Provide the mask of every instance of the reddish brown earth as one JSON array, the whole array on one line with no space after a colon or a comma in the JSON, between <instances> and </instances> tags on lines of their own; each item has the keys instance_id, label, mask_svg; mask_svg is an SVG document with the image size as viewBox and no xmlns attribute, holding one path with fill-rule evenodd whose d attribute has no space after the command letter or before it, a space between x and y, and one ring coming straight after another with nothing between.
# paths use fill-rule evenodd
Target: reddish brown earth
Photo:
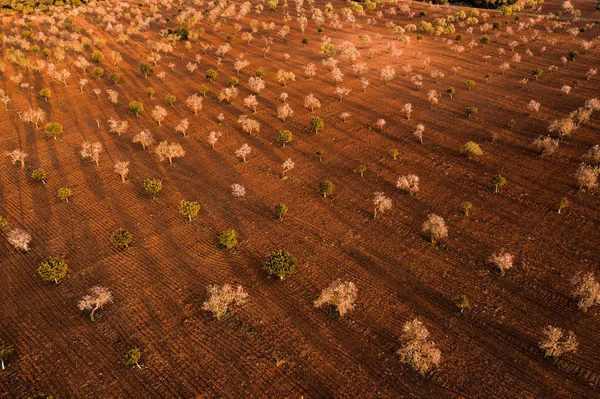
<instances>
[{"instance_id":1,"label":"reddish brown earth","mask_svg":"<svg viewBox=\"0 0 600 399\"><path fill-rule=\"evenodd\" d=\"M103 80L86 73L90 83L81 94L75 82L84 75L73 67L68 87L34 72L21 71L36 93L45 86L54 94L48 103L5 78L0 85L12 99L10 112L0 110L2 152L20 148L29 153L27 169L42 167L49 173L45 188L4 157L0 165L0 214L8 216L10 227L22 227L33 235L31 252L16 252L4 238L0 240L0 338L14 344L15 352L0 375L0 397L21 398L41 392L60 398L194 397L199 398L592 398L600 396L600 325L597 307L583 314L572 299L570 279L579 271L600 271L598 192L579 192L574 174L590 146L600 143L599 113L562 142L556 154L543 159L531 148L531 140L546 132L548 124L583 105L586 99L600 96L600 76L585 81L585 71L600 64L599 47L583 54L578 41L598 37L598 25L573 39L561 29L550 35L540 23L541 39L516 48L524 60L502 76L497 66L513 56L506 44L534 31L517 32L514 18L492 15L488 22L507 20L516 33L510 39L504 32L487 47L468 48L457 57L443 41L427 35L420 45L413 36L399 63L383 50L393 36L382 20L369 30L376 53L371 59L363 49L361 61L369 64L371 84L364 94L347 61L339 62L351 95L340 103L333 95L334 86L318 52L320 38L312 21L307 28L308 46L303 47L296 21L285 45L273 31L274 44L268 58L262 58L262 27L249 47L236 36L213 84L204 78L205 70L217 67L214 49L202 57L198 70L191 75L184 66L202 52L197 42L189 54L181 44L155 68L166 71L166 82L141 76L136 65L146 56L145 39L157 40L159 29L175 26L174 21L131 38L127 45L116 43L112 34L97 30L95 16L74 22L106 39ZM396 354L403 323L416 317L423 321L443 355L440 367L424 377L402 364ZM241 284L249 294L249 302L219 323L202 309L207 284ZM312 307L317 294L337 277L358 284L357 306L346 323L329 311ZM544 360L537 346L548 324L574 331L581 345L554 364ZM267 83L254 118L263 125L260 134L248 137L236 123L239 114L250 114L241 102L249 93L247 79L261 66ZM159 139L180 142L187 153L170 167L130 140L145 127ZM260 263L269 251L283 247L298 259L297 273L282 282L268 279ZM94 323L77 309L77 300L96 284L109 287L115 299ZM22 122L15 113L31 106L44 108L51 120L64 124L64 134L56 141ZM60 285L44 283L37 274L38 263L50 255L65 256L70 272ZM229 105L219 102L216 95L234 73L233 59L242 51L251 63L240 75L240 96ZM429 212L446 218L449 238L434 247L420 231ZM302 106L309 92L321 100L325 127L317 136L308 129L311 112ZM516 254L516 266L502 277L485 260L501 247ZM412 173L421 177L421 193L409 198L395 187L397 176ZM183 102L203 83L210 87L202 112L196 118ZM100 141L104 147L99 166L78 157L83 140ZM118 226L132 231L135 244L125 252L113 248L108 237ZM239 250L231 252L217 248L218 233L233 227L240 237ZM394 200L392 210L373 220L373 192L383 191ZM176 210L181 199L198 201L203 209L191 225ZM286 91L295 114L286 124L276 118L279 93ZM205 21L205 40L218 47L233 30L233 21L215 33ZM346 25L342 30L324 27L336 45L347 39L358 45L358 33ZM459 154L459 147L469 139L480 143L485 156L471 160ZM163 190L154 201L146 197L142 186L145 178L162 178ZM118 86L109 82L111 49L123 53ZM433 88L443 93L449 85L457 88L453 101L444 93L438 107L431 111L426 92ZM142 348L142 369L127 367L120 360L131 347ZM110 116L129 121L129 131L120 137L106 131ZM407 62L425 79L419 92L399 70ZM245 30L251 18L282 24L282 6L274 13L252 14L241 22ZM120 94L118 107L111 106L104 93L98 101L91 88L116 89ZM427 9L427 21L458 9L412 4L414 10ZM379 68L392 63L399 75L387 86L379 80ZM295 142L282 149L273 143L278 130L292 130ZM128 181L122 184L112 165L119 160L131 161ZM277 69L293 70L297 78L284 88L274 80ZM155 105L163 105L170 114L159 128L149 115ZM335 193L325 200L316 190L323 177L335 183ZM457 295L468 295L472 311L458 315L453 301ZM291 209L285 222L274 220L272 208L281 201ZM286 181L279 178L281 163L289 157L297 164ZM600 18L588 1L573 1L586 18ZM130 100L143 100L146 110L137 118L125 107ZM186 138L175 132L174 125L185 116L192 122ZM253 148L246 165L233 152L245 142ZM539 117L531 118L525 106L532 98L543 104ZM246 186L247 196L236 200L229 193L232 182ZM214 150L205 141L211 129L225 132ZM563 67L559 59L572 48L581 51L577 60ZM74 194L69 203L58 201L57 188L72 187ZM500 171L508 183L494 194L491 177ZM308 81L303 74L306 62L316 63L319 75ZM418 122L426 125L423 146L412 135ZM403 104L411 102L415 111L410 121L398 112ZM473 215L464 218L459 205L464 201L473 202ZM434 68L447 74L438 85L428 74ZM384 19L403 24L419 21L385 14ZM464 114L467 106L478 106L479 114L468 120ZM178 97L172 109L161 100L170 92ZM557 215L558 203L565 196L572 205ZM570 95L560 94L561 85L577 82ZM559 9L560 1L547 1L543 12ZM388 121L384 133L374 126L379 117ZM546 71L537 82L530 74L535 67ZM353 171L361 164L368 166L364 178ZM353 114L345 124L338 117L343 110ZM150 85L157 91L152 101L144 93ZM474 91L466 90L465 79L476 80ZM423 71L420 60L430 56L431 66ZM222 127L215 124L220 111L227 117ZM400 150L400 160L387 155L391 148ZM7 76L20 71L7 61ZM505 127L511 118L517 122L514 131ZM498 58L498 47L507 48L507 55ZM532 59L524 54L527 47L536 55ZM3 20L7 35L12 21ZM451 66L463 68L454 77ZM323 163L314 153L323 149ZM531 78L524 89L518 81ZM345 4L333 1L336 11ZM174 17L174 7L163 15ZM546 42L557 37L554 48ZM292 55L285 64L282 53Z\"/></svg>"}]
</instances>

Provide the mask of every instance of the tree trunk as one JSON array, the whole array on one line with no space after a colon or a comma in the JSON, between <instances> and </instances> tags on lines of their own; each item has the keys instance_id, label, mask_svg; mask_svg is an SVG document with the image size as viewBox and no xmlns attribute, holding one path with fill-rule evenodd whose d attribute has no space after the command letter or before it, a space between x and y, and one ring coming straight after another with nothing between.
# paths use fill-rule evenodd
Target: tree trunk
<instances>
[{"instance_id":1,"label":"tree trunk","mask_svg":"<svg viewBox=\"0 0 600 399\"><path fill-rule=\"evenodd\" d=\"M99 308L96 307L94 308L93 308L90 314L90 318L93 323L95 320L94 315L95 311Z\"/></svg>"},{"instance_id":2,"label":"tree trunk","mask_svg":"<svg viewBox=\"0 0 600 399\"><path fill-rule=\"evenodd\" d=\"M1 366L2 370L5 370L4 360L2 359L0 359Z\"/></svg>"}]
</instances>

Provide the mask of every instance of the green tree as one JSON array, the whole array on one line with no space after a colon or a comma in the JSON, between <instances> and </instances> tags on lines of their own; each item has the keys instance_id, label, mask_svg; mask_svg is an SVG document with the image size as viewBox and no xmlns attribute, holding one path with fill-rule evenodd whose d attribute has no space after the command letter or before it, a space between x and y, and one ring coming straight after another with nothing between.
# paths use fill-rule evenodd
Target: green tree
<instances>
[{"instance_id":1,"label":"green tree","mask_svg":"<svg viewBox=\"0 0 600 399\"><path fill-rule=\"evenodd\" d=\"M139 69L142 74L147 78L152 74L154 70L153 70L152 66L146 63L140 63L139 65Z\"/></svg>"},{"instance_id":2,"label":"green tree","mask_svg":"<svg viewBox=\"0 0 600 399\"><path fill-rule=\"evenodd\" d=\"M446 91L449 95L450 98L453 99L453 95L455 94L455 88L451 86L452 87L449 87Z\"/></svg>"},{"instance_id":3,"label":"green tree","mask_svg":"<svg viewBox=\"0 0 600 399\"><path fill-rule=\"evenodd\" d=\"M219 246L226 249L231 249L237 246L238 242L237 238L237 234L235 230L233 229L229 229L222 232L219 237Z\"/></svg>"},{"instance_id":4,"label":"green tree","mask_svg":"<svg viewBox=\"0 0 600 399\"><path fill-rule=\"evenodd\" d=\"M93 73L99 80L104 74L104 69L100 67L96 67L93 69Z\"/></svg>"},{"instance_id":5,"label":"green tree","mask_svg":"<svg viewBox=\"0 0 600 399\"><path fill-rule=\"evenodd\" d=\"M465 84L468 89L468 90L472 90L475 86L476 84L474 80L469 80L471 79L467 80L466 80Z\"/></svg>"},{"instance_id":6,"label":"green tree","mask_svg":"<svg viewBox=\"0 0 600 399\"><path fill-rule=\"evenodd\" d=\"M310 123L311 129L315 131L315 133L316 133L320 132L318 131L324 128L324 124L323 120L319 117L312 117Z\"/></svg>"},{"instance_id":7,"label":"green tree","mask_svg":"<svg viewBox=\"0 0 600 399\"><path fill-rule=\"evenodd\" d=\"M464 215L468 217L470 214L473 207L472 203L468 201L464 201L461 205Z\"/></svg>"},{"instance_id":8,"label":"green tree","mask_svg":"<svg viewBox=\"0 0 600 399\"><path fill-rule=\"evenodd\" d=\"M141 367L139 363L141 356L141 352L139 348L134 348L130 350L124 355L123 360L124 364L128 366L132 366L134 365L141 369Z\"/></svg>"},{"instance_id":9,"label":"green tree","mask_svg":"<svg viewBox=\"0 0 600 399\"><path fill-rule=\"evenodd\" d=\"M152 99L154 94L155 94L155 90L151 87L149 87L146 92L150 99Z\"/></svg>"},{"instance_id":10,"label":"green tree","mask_svg":"<svg viewBox=\"0 0 600 399\"><path fill-rule=\"evenodd\" d=\"M63 127L60 123L54 122L50 122L45 125L44 130L44 131L48 137L53 137L51 138L56 139L63 131Z\"/></svg>"},{"instance_id":11,"label":"green tree","mask_svg":"<svg viewBox=\"0 0 600 399\"><path fill-rule=\"evenodd\" d=\"M578 51L574 50L570 50L568 54L568 59L572 61L576 61L575 60L578 55Z\"/></svg>"},{"instance_id":12,"label":"green tree","mask_svg":"<svg viewBox=\"0 0 600 399\"><path fill-rule=\"evenodd\" d=\"M500 173L492 177L492 184L494 184L496 193L498 192L498 188L503 186L506 182L506 180Z\"/></svg>"},{"instance_id":13,"label":"green tree","mask_svg":"<svg viewBox=\"0 0 600 399\"><path fill-rule=\"evenodd\" d=\"M0 230L5 228L8 224L8 222L7 218L1 215L0 216Z\"/></svg>"},{"instance_id":14,"label":"green tree","mask_svg":"<svg viewBox=\"0 0 600 399\"><path fill-rule=\"evenodd\" d=\"M61 200L65 200L68 204L69 200L69 196L70 198L72 195L72 191L70 188L64 187L60 187L58 190L58 198Z\"/></svg>"},{"instance_id":15,"label":"green tree","mask_svg":"<svg viewBox=\"0 0 600 399\"><path fill-rule=\"evenodd\" d=\"M460 312L461 313L462 313L466 310L470 310L470 304L469 300L466 295L462 295L457 297L456 296L455 303Z\"/></svg>"},{"instance_id":16,"label":"green tree","mask_svg":"<svg viewBox=\"0 0 600 399\"><path fill-rule=\"evenodd\" d=\"M465 155L469 158L471 158L475 156L482 156L483 152L478 144L472 141L470 141L462 145L460 149L461 153Z\"/></svg>"},{"instance_id":17,"label":"green tree","mask_svg":"<svg viewBox=\"0 0 600 399\"><path fill-rule=\"evenodd\" d=\"M284 131L279 131L279 132L276 139L277 143L283 147L291 142L293 137L291 132L288 130L282 130Z\"/></svg>"},{"instance_id":18,"label":"green tree","mask_svg":"<svg viewBox=\"0 0 600 399\"><path fill-rule=\"evenodd\" d=\"M484 45L484 46L489 44L490 42L490 40L488 36L484 35L482 38L481 36L480 43Z\"/></svg>"},{"instance_id":19,"label":"green tree","mask_svg":"<svg viewBox=\"0 0 600 399\"><path fill-rule=\"evenodd\" d=\"M275 205L274 209L274 213L275 217L279 219L280 221L283 220L288 211L288 207L284 204L283 203L279 203Z\"/></svg>"},{"instance_id":20,"label":"green tree","mask_svg":"<svg viewBox=\"0 0 600 399\"><path fill-rule=\"evenodd\" d=\"M321 180L319 184L319 191L323 196L325 198L329 195L333 193L334 187L333 183L331 181L327 180Z\"/></svg>"},{"instance_id":21,"label":"green tree","mask_svg":"<svg viewBox=\"0 0 600 399\"><path fill-rule=\"evenodd\" d=\"M466 108L466 114L468 117L470 119L472 115L477 115L478 113L478 109L475 107L471 106Z\"/></svg>"},{"instance_id":22,"label":"green tree","mask_svg":"<svg viewBox=\"0 0 600 399\"><path fill-rule=\"evenodd\" d=\"M14 347L11 345L3 341L0 341L0 359L1 369L5 371L5 363L4 363L8 358L14 351Z\"/></svg>"},{"instance_id":23,"label":"green tree","mask_svg":"<svg viewBox=\"0 0 600 399\"><path fill-rule=\"evenodd\" d=\"M269 275L274 275L278 277L282 280L291 275L295 270L296 263L296 259L290 254L284 250L280 249L271 252L269 256L267 257L263 263L263 266Z\"/></svg>"},{"instance_id":24,"label":"green tree","mask_svg":"<svg viewBox=\"0 0 600 399\"><path fill-rule=\"evenodd\" d=\"M61 279L66 275L68 268L67 264L62 257L58 257L50 256L47 260L41 262L39 268L37 269L38 273L44 281L48 282L53 281L58 284Z\"/></svg>"},{"instance_id":25,"label":"green tree","mask_svg":"<svg viewBox=\"0 0 600 399\"><path fill-rule=\"evenodd\" d=\"M165 96L164 100L171 106L173 106L173 104L176 100L176 96L171 94L169 94Z\"/></svg>"},{"instance_id":26,"label":"green tree","mask_svg":"<svg viewBox=\"0 0 600 399\"><path fill-rule=\"evenodd\" d=\"M143 103L136 101L131 101L128 106L129 106L129 110L135 114L137 116L142 112L144 111L144 107Z\"/></svg>"},{"instance_id":27,"label":"green tree","mask_svg":"<svg viewBox=\"0 0 600 399\"><path fill-rule=\"evenodd\" d=\"M153 198L154 199L158 193L162 188L162 180L158 179L146 179L144 182L144 188L147 194Z\"/></svg>"},{"instance_id":28,"label":"green tree","mask_svg":"<svg viewBox=\"0 0 600 399\"><path fill-rule=\"evenodd\" d=\"M92 60L98 63L99 62L100 62L104 59L104 55L99 51L94 51L92 54Z\"/></svg>"},{"instance_id":29,"label":"green tree","mask_svg":"<svg viewBox=\"0 0 600 399\"><path fill-rule=\"evenodd\" d=\"M531 71L533 72L531 73L535 78L537 81L539 77L543 75L543 70L538 68L535 69Z\"/></svg>"},{"instance_id":30,"label":"green tree","mask_svg":"<svg viewBox=\"0 0 600 399\"><path fill-rule=\"evenodd\" d=\"M206 73L206 78L210 80L211 82L215 80L217 76L217 71L211 68L212 69L208 69Z\"/></svg>"},{"instance_id":31,"label":"green tree","mask_svg":"<svg viewBox=\"0 0 600 399\"><path fill-rule=\"evenodd\" d=\"M42 88L39 93L40 97L47 101L50 99L51 95L51 91L47 88Z\"/></svg>"},{"instance_id":32,"label":"green tree","mask_svg":"<svg viewBox=\"0 0 600 399\"><path fill-rule=\"evenodd\" d=\"M109 75L108 79L115 84L117 84L121 79L121 78L120 74L116 73L117 72L113 72Z\"/></svg>"},{"instance_id":33,"label":"green tree","mask_svg":"<svg viewBox=\"0 0 600 399\"><path fill-rule=\"evenodd\" d=\"M198 88L199 93L203 95L203 97L206 97L207 92L208 94L209 88L205 85L200 85L199 90Z\"/></svg>"},{"instance_id":34,"label":"green tree","mask_svg":"<svg viewBox=\"0 0 600 399\"><path fill-rule=\"evenodd\" d=\"M239 79L236 77L230 77L228 80L227 85L233 87L234 87L239 83Z\"/></svg>"},{"instance_id":35,"label":"green tree","mask_svg":"<svg viewBox=\"0 0 600 399\"><path fill-rule=\"evenodd\" d=\"M46 173L44 169L40 168L39 168L32 171L31 175L34 180L42 182L43 186L44 185L47 183L45 181L46 177Z\"/></svg>"},{"instance_id":36,"label":"green tree","mask_svg":"<svg viewBox=\"0 0 600 399\"><path fill-rule=\"evenodd\" d=\"M131 244L133 240L133 234L123 228L119 228L111 233L111 243L115 246L120 249L127 249Z\"/></svg>"},{"instance_id":37,"label":"green tree","mask_svg":"<svg viewBox=\"0 0 600 399\"><path fill-rule=\"evenodd\" d=\"M197 215L200 209L200 205L197 202L181 200L179 207L179 210L180 214L188 218L189 222L192 222L192 219L197 217Z\"/></svg>"}]
</instances>

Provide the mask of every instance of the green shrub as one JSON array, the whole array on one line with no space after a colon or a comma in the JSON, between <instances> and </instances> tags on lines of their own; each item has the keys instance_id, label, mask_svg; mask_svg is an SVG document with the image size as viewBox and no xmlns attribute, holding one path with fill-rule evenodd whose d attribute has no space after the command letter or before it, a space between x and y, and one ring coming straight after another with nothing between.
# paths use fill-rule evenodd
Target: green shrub
<instances>
[{"instance_id":1,"label":"green shrub","mask_svg":"<svg viewBox=\"0 0 600 399\"><path fill-rule=\"evenodd\" d=\"M229 229L222 232L219 237L219 246L226 249L231 249L237 246L238 242L237 238L237 234L235 230L233 229Z\"/></svg>"},{"instance_id":2,"label":"green shrub","mask_svg":"<svg viewBox=\"0 0 600 399\"><path fill-rule=\"evenodd\" d=\"M154 199L158 193L162 188L162 180L158 179L146 179L144 182L144 188L147 194L153 198Z\"/></svg>"},{"instance_id":3,"label":"green shrub","mask_svg":"<svg viewBox=\"0 0 600 399\"><path fill-rule=\"evenodd\" d=\"M128 106L130 111L134 113L137 117L142 111L143 113L144 109L143 103L136 101L131 101Z\"/></svg>"},{"instance_id":4,"label":"green shrub","mask_svg":"<svg viewBox=\"0 0 600 399\"><path fill-rule=\"evenodd\" d=\"M472 141L470 141L462 145L460 149L461 153L465 155L469 158L471 158L475 156L482 156L483 152L478 144Z\"/></svg>"},{"instance_id":5,"label":"green shrub","mask_svg":"<svg viewBox=\"0 0 600 399\"><path fill-rule=\"evenodd\" d=\"M317 133L322 129L324 128L324 124L323 120L319 117L312 117L310 123L311 129Z\"/></svg>"},{"instance_id":6,"label":"green shrub","mask_svg":"<svg viewBox=\"0 0 600 399\"><path fill-rule=\"evenodd\" d=\"M124 355L123 360L124 364L128 366L132 366L135 365L139 368L141 369L141 367L139 363L141 356L141 352L139 348L135 348L130 350Z\"/></svg>"},{"instance_id":7,"label":"green shrub","mask_svg":"<svg viewBox=\"0 0 600 399\"><path fill-rule=\"evenodd\" d=\"M275 205L274 209L274 213L275 217L279 219L279 220L283 220L288 211L288 207L284 204L283 203L279 203Z\"/></svg>"},{"instance_id":8,"label":"green shrub","mask_svg":"<svg viewBox=\"0 0 600 399\"><path fill-rule=\"evenodd\" d=\"M180 214L188 218L189 222L192 222L192 219L196 217L200 209L200 205L197 202L181 200L179 207L179 210Z\"/></svg>"},{"instance_id":9,"label":"green shrub","mask_svg":"<svg viewBox=\"0 0 600 399\"><path fill-rule=\"evenodd\" d=\"M206 73L206 78L210 80L210 81L214 81L216 79L217 75L217 71L216 71L213 69L208 69L208 70Z\"/></svg>"},{"instance_id":10,"label":"green shrub","mask_svg":"<svg viewBox=\"0 0 600 399\"><path fill-rule=\"evenodd\" d=\"M333 183L331 181L327 180L321 180L319 184L319 191L323 196L325 198L329 195L333 193L334 187Z\"/></svg>"},{"instance_id":11,"label":"green shrub","mask_svg":"<svg viewBox=\"0 0 600 399\"><path fill-rule=\"evenodd\" d=\"M279 132L276 139L277 143L283 147L291 142L293 137L291 132L287 130L284 130Z\"/></svg>"},{"instance_id":12,"label":"green shrub","mask_svg":"<svg viewBox=\"0 0 600 399\"><path fill-rule=\"evenodd\" d=\"M111 241L113 245L120 249L127 249L131 244L133 239L133 235L128 231L122 228L117 228L111 235Z\"/></svg>"},{"instance_id":13,"label":"green shrub","mask_svg":"<svg viewBox=\"0 0 600 399\"><path fill-rule=\"evenodd\" d=\"M45 125L44 130L47 136L52 138L55 139L62 134L63 130L63 126L59 123L55 122L50 122Z\"/></svg>"}]
</instances>

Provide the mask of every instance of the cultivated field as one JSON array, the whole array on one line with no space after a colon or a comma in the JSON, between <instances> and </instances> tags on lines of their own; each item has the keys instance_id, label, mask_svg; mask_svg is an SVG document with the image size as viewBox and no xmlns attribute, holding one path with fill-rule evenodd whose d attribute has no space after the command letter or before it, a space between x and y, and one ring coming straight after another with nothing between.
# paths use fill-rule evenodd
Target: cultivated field
<instances>
[{"instance_id":1,"label":"cultivated field","mask_svg":"<svg viewBox=\"0 0 600 399\"><path fill-rule=\"evenodd\" d=\"M0 373L0 397L19 398L42 394L63 398L589 398L600 397L600 288L591 284L592 306L584 312L573 294L578 273L600 273L600 198L594 185L600 153L587 156L600 139L600 76L591 72L600 66L600 14L591 0L571 0L577 11L563 10L562 1L553 0L504 16L495 10L480 10L474 22L468 8L387 1L362 14L356 5L335 0L329 12L324 2L281 2L270 12L268 2L215 4L206 1L149 1L139 2L101 2L44 13L3 17L3 71L0 86L9 102L0 106L0 215L8 219L0 240L0 340L15 348ZM421 375L395 352L403 346L403 325L418 317L441 353L440 363ZM219 320L202 308L210 284L242 286L249 298ZM337 279L355 283L358 293L354 309L341 318L334 308L314 308L319 293ZM549 325L573 332L579 344L577 350L548 360L539 346ZM286 249L297 261L295 273L283 280L268 276L262 261L275 249ZM109 288L113 300L96 313L95 321L77 308L81 298L95 285ZM43 281L37 269L50 255L64 258L69 271L59 284ZM449 234L433 243L421 227L431 213L443 217ZM160 161L153 149L164 140L182 145L185 156ZM17 250L6 238L17 227L31 234L30 251ZM249 80L260 68L266 88L256 95L256 113L244 103L253 92ZM133 235L132 245L122 250L111 244L111 233L121 226ZM399 176L418 175L420 188L413 196L396 186ZM219 247L219 234L228 228L237 231L238 246L230 251ZM506 252L514 257L513 267L499 274L489 257ZM181 200L196 201L201 209L191 223L178 212ZM97 163L80 155L83 142L102 144ZM162 179L162 189L153 200L143 189L145 179ZM374 192L391 199L391 208L374 216ZM145 150L131 139L147 128L156 143ZM141 349L140 368L124 364L123 357L132 347ZM236 76L238 93L229 103L218 96ZM37 127L27 121L27 110L40 108L47 118ZM260 131L247 134L239 120L241 114L260 123ZM478 144L484 155L467 157L460 149L469 140ZM47 121L61 124L64 130L55 140L44 133ZM550 135L545 143L556 151L542 157L533 140ZM189 40L178 41L167 33L187 23ZM425 23L453 16L437 33L428 32ZM27 152L23 167L4 154L17 149ZM195 94L204 100L196 116L185 100ZM282 148L275 139L283 129L292 132L293 140ZM113 167L120 160L130 162L124 183ZM280 202L290 208L283 221L275 218L273 208ZM117 135L108 120L128 122L125 131ZM466 295L471 307L460 313L455 298ZM318 190L323 180L333 183L333 192L325 197ZM152 115L158 105L168 113L159 125ZM321 102L312 112L304 100L311 93ZM325 125L317 134L311 127L312 117L320 117ZM283 121L277 111L287 103L294 112ZM73 190L68 202L57 197L59 187ZM245 187L244 197L232 197L232 183ZM236 153L245 143L252 149L244 162ZM133 100L144 104L138 117L128 107ZM279 70L295 74L283 85L277 78ZM30 176L39 167L47 173L43 183ZM385 83L380 70L393 67L395 75ZM576 175L584 162L588 179L582 183ZM282 176L282 164L290 158L295 166ZM146 78L139 68L140 62L154 69ZM177 127L184 118L190 123L184 135ZM316 73L309 79L304 71L313 62ZM111 103L107 89L118 93L117 104ZM549 125L562 119L561 129L549 131ZM211 146L209 132L223 133ZM217 72L214 82L206 77L209 68ZM119 74L118 84L108 80L111 72ZM104 57L96 63L91 55L98 50ZM325 55L329 38L335 54ZM369 68L358 77L356 64ZM495 191L499 174L507 180ZM164 98L170 94L177 98L171 106ZM422 141L414 132L423 124ZM402 109L411 104L410 119Z\"/></svg>"}]
</instances>

